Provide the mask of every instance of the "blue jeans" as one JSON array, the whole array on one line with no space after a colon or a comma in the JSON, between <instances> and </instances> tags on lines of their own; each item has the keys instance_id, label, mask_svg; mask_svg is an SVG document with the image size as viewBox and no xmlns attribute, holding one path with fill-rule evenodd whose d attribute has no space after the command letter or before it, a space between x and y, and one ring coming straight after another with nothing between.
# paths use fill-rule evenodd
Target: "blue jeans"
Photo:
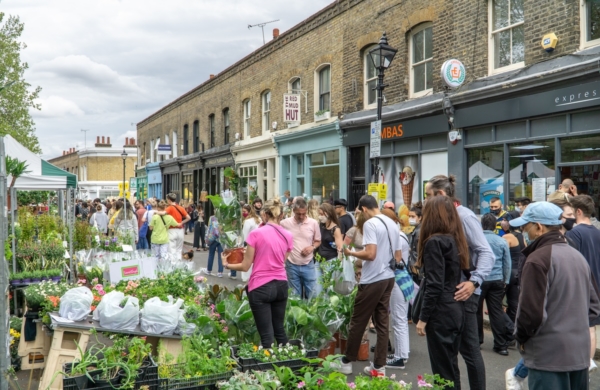
<instances>
[{"instance_id":1,"label":"blue jeans","mask_svg":"<svg viewBox=\"0 0 600 390\"><path fill-rule=\"evenodd\" d=\"M216 250L218 254L218 272L221 273L223 272L223 267L221 254L223 250L222 246L221 246L220 242L216 241L213 241L209 246L209 252L207 270L212 271L215 253Z\"/></svg>"},{"instance_id":2,"label":"blue jeans","mask_svg":"<svg viewBox=\"0 0 600 390\"><path fill-rule=\"evenodd\" d=\"M140 250L143 249L149 249L149 247L148 242L146 237L140 237L138 238L138 242L136 245L136 249Z\"/></svg>"},{"instance_id":3,"label":"blue jeans","mask_svg":"<svg viewBox=\"0 0 600 390\"><path fill-rule=\"evenodd\" d=\"M314 261L311 260L307 265L295 265L288 261L286 263L286 272L289 284L294 294L302 296L302 298L309 299L316 296L317 278Z\"/></svg>"},{"instance_id":4,"label":"blue jeans","mask_svg":"<svg viewBox=\"0 0 600 390\"><path fill-rule=\"evenodd\" d=\"M193 232L195 222L190 220L186 224L184 233L188 232L186 231Z\"/></svg>"},{"instance_id":5,"label":"blue jeans","mask_svg":"<svg viewBox=\"0 0 600 390\"><path fill-rule=\"evenodd\" d=\"M522 357L517 364L514 370L514 376L516 376L523 379L527 378L529 373L529 369L524 365L524 360Z\"/></svg>"}]
</instances>

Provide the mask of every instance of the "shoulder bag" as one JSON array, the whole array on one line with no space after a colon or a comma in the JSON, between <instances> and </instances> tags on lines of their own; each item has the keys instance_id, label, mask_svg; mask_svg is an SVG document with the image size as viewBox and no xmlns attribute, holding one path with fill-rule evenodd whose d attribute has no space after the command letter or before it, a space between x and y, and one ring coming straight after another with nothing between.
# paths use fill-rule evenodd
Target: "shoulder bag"
<instances>
[{"instance_id":1,"label":"shoulder bag","mask_svg":"<svg viewBox=\"0 0 600 390\"><path fill-rule=\"evenodd\" d=\"M420 284L419 290L414 299L412 307L411 317L414 324L417 324L419 320L420 314L422 307L425 291L424 292L426 283L425 277L423 277Z\"/></svg>"}]
</instances>

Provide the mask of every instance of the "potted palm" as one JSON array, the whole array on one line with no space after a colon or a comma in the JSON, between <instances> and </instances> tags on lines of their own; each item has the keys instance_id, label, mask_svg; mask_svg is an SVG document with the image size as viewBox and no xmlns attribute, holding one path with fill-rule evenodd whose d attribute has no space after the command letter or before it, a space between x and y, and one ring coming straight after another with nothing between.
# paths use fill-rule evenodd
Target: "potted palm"
<instances>
[{"instance_id":1,"label":"potted palm","mask_svg":"<svg viewBox=\"0 0 600 390\"><path fill-rule=\"evenodd\" d=\"M223 196L215 195L206 196L212 203L215 210L215 215L219 223L219 229L220 233L219 240L224 249L224 254L230 254L228 262L232 264L237 264L241 263L243 259L242 224L242 220L241 207L234 192L226 191Z\"/></svg>"}]
</instances>

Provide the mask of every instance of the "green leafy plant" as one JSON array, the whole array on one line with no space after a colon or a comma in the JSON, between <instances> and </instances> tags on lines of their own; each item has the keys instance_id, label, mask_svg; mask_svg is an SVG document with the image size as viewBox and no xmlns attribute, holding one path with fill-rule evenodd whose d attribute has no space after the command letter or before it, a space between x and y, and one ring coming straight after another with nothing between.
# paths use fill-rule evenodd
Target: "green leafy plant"
<instances>
[{"instance_id":1,"label":"green leafy plant","mask_svg":"<svg viewBox=\"0 0 600 390\"><path fill-rule=\"evenodd\" d=\"M315 116L321 116L330 111L326 109L322 109L324 110L320 110L316 112L315 111Z\"/></svg>"},{"instance_id":2,"label":"green leafy plant","mask_svg":"<svg viewBox=\"0 0 600 390\"><path fill-rule=\"evenodd\" d=\"M225 248L234 248L239 246L243 243L240 242L242 229L242 219L241 207L237 199L237 195L234 193L232 197L225 199L218 195L210 195L206 197L212 202L215 211L215 215L219 223L219 229L220 233L219 240Z\"/></svg>"},{"instance_id":3,"label":"green leafy plant","mask_svg":"<svg viewBox=\"0 0 600 390\"><path fill-rule=\"evenodd\" d=\"M274 362L305 358L306 350L301 346L287 344L279 346L274 345L270 348L265 348L253 344L246 343L239 345L237 353L240 358L253 358L260 362Z\"/></svg>"},{"instance_id":4,"label":"green leafy plant","mask_svg":"<svg viewBox=\"0 0 600 390\"><path fill-rule=\"evenodd\" d=\"M6 171L8 175L12 176L12 179L9 188L12 188L19 177L31 171L27 170L28 166L27 161L20 161L19 159L13 158L7 155L5 158Z\"/></svg>"}]
</instances>

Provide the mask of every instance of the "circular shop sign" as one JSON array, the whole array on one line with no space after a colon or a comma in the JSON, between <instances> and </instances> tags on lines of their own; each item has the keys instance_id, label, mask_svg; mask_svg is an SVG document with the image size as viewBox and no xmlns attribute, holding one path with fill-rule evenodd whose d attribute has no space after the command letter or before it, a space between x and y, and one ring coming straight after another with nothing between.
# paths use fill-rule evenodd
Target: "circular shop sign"
<instances>
[{"instance_id":1,"label":"circular shop sign","mask_svg":"<svg viewBox=\"0 0 600 390\"><path fill-rule=\"evenodd\" d=\"M445 62L442 66L441 71L441 77L444 81L448 87L455 89L462 85L465 79L466 75L466 71L464 65L458 60L454 59L450 59Z\"/></svg>"}]
</instances>

